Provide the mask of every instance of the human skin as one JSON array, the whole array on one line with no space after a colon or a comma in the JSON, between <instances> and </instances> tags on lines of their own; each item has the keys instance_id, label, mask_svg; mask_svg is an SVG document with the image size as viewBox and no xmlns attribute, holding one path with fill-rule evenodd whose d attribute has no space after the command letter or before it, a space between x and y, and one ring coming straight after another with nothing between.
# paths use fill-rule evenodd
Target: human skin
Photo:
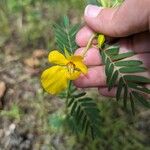
<instances>
[{"instance_id":1,"label":"human skin","mask_svg":"<svg viewBox=\"0 0 150 150\"><path fill-rule=\"evenodd\" d=\"M85 25L77 34L76 38L76 42L80 48L76 52L77 56L84 49L93 33L96 32L101 33L113 39L117 38L119 42L120 46L120 53L123 53L132 50L134 51L136 55L127 59L134 59L142 61L145 67L148 68L148 71L143 73L136 73L149 78L150 70L150 32L150 0L125 0L123 4L116 8L101 8L96 6L90 5L87 6L84 13ZM94 47L89 49L84 58L85 63L89 68L88 74L85 76L82 75L73 83L78 87L82 88L97 87L99 91L102 95L107 96L114 97L116 92L116 86L108 93L106 82L106 78L103 65L102 60L99 54L99 50ZM145 85L146 87L150 88L150 85Z\"/></svg>"}]
</instances>

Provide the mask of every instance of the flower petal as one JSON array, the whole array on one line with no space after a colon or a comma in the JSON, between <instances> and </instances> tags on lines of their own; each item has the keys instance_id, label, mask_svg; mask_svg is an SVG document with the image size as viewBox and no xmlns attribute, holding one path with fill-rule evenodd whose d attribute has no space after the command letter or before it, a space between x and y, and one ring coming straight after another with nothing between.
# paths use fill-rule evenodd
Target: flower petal
<instances>
[{"instance_id":1,"label":"flower petal","mask_svg":"<svg viewBox=\"0 0 150 150\"><path fill-rule=\"evenodd\" d=\"M54 63L52 64L65 65L69 62L68 61L63 54L62 54L56 50L55 50L51 52L50 51L48 58L49 62Z\"/></svg>"},{"instance_id":2,"label":"flower petal","mask_svg":"<svg viewBox=\"0 0 150 150\"><path fill-rule=\"evenodd\" d=\"M72 55L74 56L70 56L68 59L68 60L73 62L76 61L81 61L82 62L83 61L83 57L78 55Z\"/></svg>"},{"instance_id":3,"label":"flower petal","mask_svg":"<svg viewBox=\"0 0 150 150\"><path fill-rule=\"evenodd\" d=\"M50 68L45 70L42 74L41 77L41 82L43 87L48 93L53 94L57 94L64 90L66 87L67 89L67 74L65 68L60 66L54 66Z\"/></svg>"},{"instance_id":4,"label":"flower petal","mask_svg":"<svg viewBox=\"0 0 150 150\"><path fill-rule=\"evenodd\" d=\"M83 57L81 56L72 56L70 59L70 61L74 63L75 64L75 68L81 70L82 73L86 74L88 70L87 67L83 62Z\"/></svg>"},{"instance_id":5,"label":"flower petal","mask_svg":"<svg viewBox=\"0 0 150 150\"><path fill-rule=\"evenodd\" d=\"M74 72L70 74L67 70L68 74L67 72L67 78L70 80L74 80L78 78L80 76L81 72L82 71L77 71L75 70Z\"/></svg>"}]
</instances>

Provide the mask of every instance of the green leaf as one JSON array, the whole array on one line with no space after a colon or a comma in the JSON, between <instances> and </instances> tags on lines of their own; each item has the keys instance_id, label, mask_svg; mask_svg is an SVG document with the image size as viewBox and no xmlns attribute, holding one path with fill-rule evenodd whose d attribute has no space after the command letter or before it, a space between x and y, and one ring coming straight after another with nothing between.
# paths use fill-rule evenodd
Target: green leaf
<instances>
[{"instance_id":1,"label":"green leaf","mask_svg":"<svg viewBox=\"0 0 150 150\"><path fill-rule=\"evenodd\" d=\"M142 62L137 60L130 60L126 61L121 61L115 62L115 65L118 66L128 66L126 67L131 66L137 66L142 64Z\"/></svg>"},{"instance_id":2,"label":"green leaf","mask_svg":"<svg viewBox=\"0 0 150 150\"><path fill-rule=\"evenodd\" d=\"M71 81L70 90L71 95L72 94L76 92L77 90L77 89L73 84Z\"/></svg>"},{"instance_id":3,"label":"green leaf","mask_svg":"<svg viewBox=\"0 0 150 150\"><path fill-rule=\"evenodd\" d=\"M69 100L68 107L70 107L72 105L75 100L76 99L72 98Z\"/></svg>"},{"instance_id":4,"label":"green leaf","mask_svg":"<svg viewBox=\"0 0 150 150\"><path fill-rule=\"evenodd\" d=\"M68 41L60 37L58 37L62 35L57 35L56 33L57 38L56 36L56 39L59 43L59 45L60 43L64 50L65 44L66 46Z\"/></svg>"},{"instance_id":5,"label":"green leaf","mask_svg":"<svg viewBox=\"0 0 150 150\"><path fill-rule=\"evenodd\" d=\"M100 0L102 8L103 7L110 7L109 3L110 1L108 3L108 0Z\"/></svg>"},{"instance_id":6,"label":"green leaf","mask_svg":"<svg viewBox=\"0 0 150 150\"><path fill-rule=\"evenodd\" d=\"M142 105L148 108L150 108L150 104L142 95L141 96L138 92L134 91L132 93L135 98L142 104L144 104Z\"/></svg>"},{"instance_id":7,"label":"green leaf","mask_svg":"<svg viewBox=\"0 0 150 150\"><path fill-rule=\"evenodd\" d=\"M63 25L59 26L61 25L55 24L54 27L55 33L56 39L55 37L57 45L60 51L63 52L64 55L64 47L68 50L70 54L74 54L75 50L77 49L77 45L75 41L75 37L78 30L78 25L71 26L69 22L69 21L68 17L64 17L63 21Z\"/></svg>"},{"instance_id":8,"label":"green leaf","mask_svg":"<svg viewBox=\"0 0 150 150\"><path fill-rule=\"evenodd\" d=\"M84 111L88 114L93 114L93 116L96 115L94 116L99 115L99 111L100 112L98 108L96 107L84 107ZM83 103L82 102L82 104L83 104Z\"/></svg>"},{"instance_id":9,"label":"green leaf","mask_svg":"<svg viewBox=\"0 0 150 150\"><path fill-rule=\"evenodd\" d=\"M116 70L113 74L111 78L108 83L108 90L110 91L115 84L118 77L118 71Z\"/></svg>"},{"instance_id":10,"label":"green leaf","mask_svg":"<svg viewBox=\"0 0 150 150\"><path fill-rule=\"evenodd\" d=\"M150 83L150 79L147 78L142 76L132 75L126 75L124 76L125 80L130 81L142 83L148 83L146 84Z\"/></svg>"},{"instance_id":11,"label":"green leaf","mask_svg":"<svg viewBox=\"0 0 150 150\"><path fill-rule=\"evenodd\" d=\"M74 101L73 105L72 106L70 114L73 115L74 114L77 107L77 101Z\"/></svg>"},{"instance_id":12,"label":"green leaf","mask_svg":"<svg viewBox=\"0 0 150 150\"><path fill-rule=\"evenodd\" d=\"M110 62L109 58L106 59L105 70L106 76L110 75L109 74L109 68L114 66L111 66L111 62Z\"/></svg>"},{"instance_id":13,"label":"green leaf","mask_svg":"<svg viewBox=\"0 0 150 150\"><path fill-rule=\"evenodd\" d=\"M86 114L83 118L82 125L82 129L84 132L84 130L86 126L87 121L87 117Z\"/></svg>"},{"instance_id":14,"label":"green leaf","mask_svg":"<svg viewBox=\"0 0 150 150\"><path fill-rule=\"evenodd\" d=\"M87 4L99 5L98 1L96 0L86 0L87 2Z\"/></svg>"},{"instance_id":15,"label":"green leaf","mask_svg":"<svg viewBox=\"0 0 150 150\"><path fill-rule=\"evenodd\" d=\"M77 94L72 96L72 97L77 98L78 98L82 97L86 95L86 92L84 92Z\"/></svg>"},{"instance_id":16,"label":"green leaf","mask_svg":"<svg viewBox=\"0 0 150 150\"><path fill-rule=\"evenodd\" d=\"M67 123L67 124L72 131L72 132L77 134L81 132L81 128L79 125L78 127L75 119L75 116L74 115L72 116L69 114L68 113L65 119L65 123Z\"/></svg>"},{"instance_id":17,"label":"green leaf","mask_svg":"<svg viewBox=\"0 0 150 150\"><path fill-rule=\"evenodd\" d=\"M106 58L105 52L102 50L100 50L100 53L102 58L103 64L105 64Z\"/></svg>"},{"instance_id":18,"label":"green leaf","mask_svg":"<svg viewBox=\"0 0 150 150\"><path fill-rule=\"evenodd\" d=\"M124 53L113 56L111 56L111 59L114 61L126 58L133 56L134 56L134 52L126 52L128 53Z\"/></svg>"},{"instance_id":19,"label":"green leaf","mask_svg":"<svg viewBox=\"0 0 150 150\"><path fill-rule=\"evenodd\" d=\"M89 123L86 123L85 130L85 136L88 132L89 128Z\"/></svg>"},{"instance_id":20,"label":"green leaf","mask_svg":"<svg viewBox=\"0 0 150 150\"><path fill-rule=\"evenodd\" d=\"M93 128L91 126L90 130L91 128L91 134L93 141L95 139L94 132Z\"/></svg>"},{"instance_id":21,"label":"green leaf","mask_svg":"<svg viewBox=\"0 0 150 150\"><path fill-rule=\"evenodd\" d=\"M74 25L74 26L70 28L69 33L71 36L75 36L77 32L79 29L80 26L81 25L78 24Z\"/></svg>"},{"instance_id":22,"label":"green leaf","mask_svg":"<svg viewBox=\"0 0 150 150\"><path fill-rule=\"evenodd\" d=\"M137 90L141 92L143 92L147 94L150 94L150 90L149 89L142 86L138 84L134 83L130 83L132 82L128 83L128 86L133 89Z\"/></svg>"},{"instance_id":23,"label":"green leaf","mask_svg":"<svg viewBox=\"0 0 150 150\"><path fill-rule=\"evenodd\" d=\"M93 100L92 98L88 97L83 97L85 98L76 99L72 102L69 101L69 103L71 103L71 110L70 112L71 116L75 117L75 121L76 121L78 127L80 126L82 130L83 131L84 131L86 135L87 133L92 126L94 131L97 124L98 126L100 122L100 117L99 112L100 112L96 104ZM98 130L97 128L96 130Z\"/></svg>"},{"instance_id":24,"label":"green leaf","mask_svg":"<svg viewBox=\"0 0 150 150\"><path fill-rule=\"evenodd\" d=\"M95 103L91 102L85 102L87 103L84 102L83 104L83 101L81 105L84 107L96 107L97 105Z\"/></svg>"},{"instance_id":25,"label":"green leaf","mask_svg":"<svg viewBox=\"0 0 150 150\"><path fill-rule=\"evenodd\" d=\"M64 34L63 36L65 36L65 34L64 27L61 26L55 23L53 26L56 33L57 32L61 34Z\"/></svg>"},{"instance_id":26,"label":"green leaf","mask_svg":"<svg viewBox=\"0 0 150 150\"><path fill-rule=\"evenodd\" d=\"M85 97L81 99L78 99L78 102L86 102L84 103L93 101L92 98L89 97Z\"/></svg>"},{"instance_id":27,"label":"green leaf","mask_svg":"<svg viewBox=\"0 0 150 150\"><path fill-rule=\"evenodd\" d=\"M69 25L69 18L66 16L64 16L63 21L64 26L67 28Z\"/></svg>"},{"instance_id":28,"label":"green leaf","mask_svg":"<svg viewBox=\"0 0 150 150\"><path fill-rule=\"evenodd\" d=\"M96 118L99 118L99 110L93 107L89 108L85 107L84 110L85 112L89 119L90 117L90 120L89 121L93 124L97 124L98 122L98 125L100 120Z\"/></svg>"},{"instance_id":29,"label":"green leaf","mask_svg":"<svg viewBox=\"0 0 150 150\"><path fill-rule=\"evenodd\" d=\"M146 68L144 67L123 67L118 70L122 73L131 73L144 72L146 71Z\"/></svg>"},{"instance_id":30,"label":"green leaf","mask_svg":"<svg viewBox=\"0 0 150 150\"><path fill-rule=\"evenodd\" d=\"M81 124L81 120L83 120L84 113L81 109L80 112L77 118L76 117L77 124Z\"/></svg>"},{"instance_id":31,"label":"green leaf","mask_svg":"<svg viewBox=\"0 0 150 150\"><path fill-rule=\"evenodd\" d=\"M127 100L129 95L130 99L130 101L133 114L134 112L134 104L132 92L133 90L138 92L139 93L150 94L150 89L144 87L142 84L148 84L150 83L150 79L149 79L145 77L131 74L131 75L128 73L136 73L145 72L147 69L142 66L142 62L137 60L125 60L123 59L128 58L134 56L134 52L131 51L129 52L119 54L119 47L113 47L105 44L105 49L100 51L100 53L102 57L103 64L105 65L106 81L108 88L108 90L111 90L114 85L115 85L116 81L120 80L119 81L117 89L116 96L117 101L121 99L121 95L123 95L123 104L126 109L127 105Z\"/></svg>"},{"instance_id":32,"label":"green leaf","mask_svg":"<svg viewBox=\"0 0 150 150\"><path fill-rule=\"evenodd\" d=\"M125 84L124 89L123 102L125 110L127 107L126 108L127 104L128 91L127 84L126 86Z\"/></svg>"},{"instance_id":33,"label":"green leaf","mask_svg":"<svg viewBox=\"0 0 150 150\"><path fill-rule=\"evenodd\" d=\"M113 75L113 72L114 72L114 65L112 64L111 65L110 64L108 68L106 68L106 71L107 71L107 81L106 82L108 85ZM106 66L107 67L107 66Z\"/></svg>"},{"instance_id":34,"label":"green leaf","mask_svg":"<svg viewBox=\"0 0 150 150\"><path fill-rule=\"evenodd\" d=\"M61 38L66 36L66 34L63 28L62 28L58 25L56 26L54 26L55 34L56 38L61 39L63 39Z\"/></svg>"},{"instance_id":35,"label":"green leaf","mask_svg":"<svg viewBox=\"0 0 150 150\"><path fill-rule=\"evenodd\" d=\"M119 52L119 47L117 46L111 46L113 47L109 47L106 51L107 54L110 55L117 55Z\"/></svg>"},{"instance_id":36,"label":"green leaf","mask_svg":"<svg viewBox=\"0 0 150 150\"><path fill-rule=\"evenodd\" d=\"M118 85L118 86L116 94L116 98L118 102L120 99L122 90L124 86L124 83L122 78L120 78Z\"/></svg>"},{"instance_id":37,"label":"green leaf","mask_svg":"<svg viewBox=\"0 0 150 150\"><path fill-rule=\"evenodd\" d=\"M132 93L129 94L130 98L130 101L132 113L135 114L134 102L133 98Z\"/></svg>"},{"instance_id":38,"label":"green leaf","mask_svg":"<svg viewBox=\"0 0 150 150\"><path fill-rule=\"evenodd\" d=\"M75 116L78 121L78 118L79 117L81 117L79 115L81 111L81 107L79 105L76 110ZM80 120L82 118L79 118Z\"/></svg>"},{"instance_id":39,"label":"green leaf","mask_svg":"<svg viewBox=\"0 0 150 150\"><path fill-rule=\"evenodd\" d=\"M56 38L57 45L59 49L59 51L63 54L64 54L63 47L64 49L64 45L62 45L62 43L58 40Z\"/></svg>"}]
</instances>

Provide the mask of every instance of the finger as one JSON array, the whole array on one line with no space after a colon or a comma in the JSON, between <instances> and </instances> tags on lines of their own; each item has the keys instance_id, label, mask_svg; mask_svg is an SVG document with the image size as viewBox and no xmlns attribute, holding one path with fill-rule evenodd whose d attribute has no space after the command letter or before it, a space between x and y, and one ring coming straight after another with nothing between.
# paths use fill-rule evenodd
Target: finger
<instances>
[{"instance_id":1,"label":"finger","mask_svg":"<svg viewBox=\"0 0 150 150\"><path fill-rule=\"evenodd\" d=\"M91 87L106 86L106 79L104 71L104 67L102 66L95 66L97 67L93 67L88 69L88 73L85 75L81 75L78 79L74 81L74 84L78 87L82 88Z\"/></svg>"},{"instance_id":2,"label":"finger","mask_svg":"<svg viewBox=\"0 0 150 150\"><path fill-rule=\"evenodd\" d=\"M76 41L77 45L81 47L85 47L87 44L92 35L95 33L92 29L87 26L85 26L81 28L78 32L76 36ZM105 36L106 40L106 41L111 42L113 41L113 43L115 39L116 39L118 38L114 38ZM97 43L97 39L95 39L92 41L93 42L91 43L96 45Z\"/></svg>"},{"instance_id":3,"label":"finger","mask_svg":"<svg viewBox=\"0 0 150 150\"><path fill-rule=\"evenodd\" d=\"M84 58L84 63L88 66L94 66L101 65L102 64L102 60L100 56L99 49L95 48L90 48L87 52ZM83 51L85 48L84 46L84 48L80 48L76 50L75 55L81 55Z\"/></svg>"},{"instance_id":4,"label":"finger","mask_svg":"<svg viewBox=\"0 0 150 150\"><path fill-rule=\"evenodd\" d=\"M78 46L82 47L86 46L90 38L94 33L94 31L90 28L88 26L84 26L84 27L80 29L76 36L76 42Z\"/></svg>"},{"instance_id":5,"label":"finger","mask_svg":"<svg viewBox=\"0 0 150 150\"><path fill-rule=\"evenodd\" d=\"M138 53L149 52L150 52L150 32L142 32L144 33L137 34L133 36L131 41L132 41L131 45L131 49Z\"/></svg>"},{"instance_id":6,"label":"finger","mask_svg":"<svg viewBox=\"0 0 150 150\"><path fill-rule=\"evenodd\" d=\"M139 53L150 52L150 32L144 32L142 33L136 34L127 38L120 39L120 40L119 44L120 42L121 47L124 47L126 49L134 50L134 52ZM76 40L77 44L81 47L85 47L87 44L89 40L93 33L93 31L89 28L86 26L82 28L78 33L76 37Z\"/></svg>"},{"instance_id":7,"label":"finger","mask_svg":"<svg viewBox=\"0 0 150 150\"><path fill-rule=\"evenodd\" d=\"M142 61L144 66L148 68L150 68L150 60L149 62L150 57L150 53L146 53L142 54L139 54L134 56L129 59L134 60L138 60ZM130 58L126 59L127 60Z\"/></svg>"},{"instance_id":8,"label":"finger","mask_svg":"<svg viewBox=\"0 0 150 150\"><path fill-rule=\"evenodd\" d=\"M119 43L120 43L120 47L123 49L126 49L126 51L132 50L136 53L141 53L150 52L150 33L148 32L144 32L142 33L136 34L132 36L131 36L128 38L121 39Z\"/></svg>"},{"instance_id":9,"label":"finger","mask_svg":"<svg viewBox=\"0 0 150 150\"><path fill-rule=\"evenodd\" d=\"M85 10L84 17L87 24L93 30L97 32L102 33L109 36L116 37L128 36L135 33L148 30L149 18L150 1L148 0L138 1L137 3L137 0L126 0L120 7L114 8L103 8L103 9L100 7L92 5L88 5Z\"/></svg>"},{"instance_id":10,"label":"finger","mask_svg":"<svg viewBox=\"0 0 150 150\"><path fill-rule=\"evenodd\" d=\"M106 79L104 66L96 66L92 67L88 69L88 73L85 75L81 75L78 79L74 81L74 84L78 87L82 88L93 87L105 87L106 85ZM139 73L136 73L132 75L136 75L143 76L149 78L149 76L148 72L143 72Z\"/></svg>"},{"instance_id":11,"label":"finger","mask_svg":"<svg viewBox=\"0 0 150 150\"><path fill-rule=\"evenodd\" d=\"M96 66L104 64L102 63L102 59L99 53L99 50L96 48L90 48L86 54L84 58L84 63L88 66ZM150 57L150 53L144 53L140 54L137 54L131 57L124 59L125 60L138 60L142 61L144 66L148 68L150 68L150 63L149 59ZM85 48L80 48L76 50L75 55L81 55L84 49ZM122 47L124 48L120 48L120 53L124 53L130 50L126 49L128 48Z\"/></svg>"}]
</instances>

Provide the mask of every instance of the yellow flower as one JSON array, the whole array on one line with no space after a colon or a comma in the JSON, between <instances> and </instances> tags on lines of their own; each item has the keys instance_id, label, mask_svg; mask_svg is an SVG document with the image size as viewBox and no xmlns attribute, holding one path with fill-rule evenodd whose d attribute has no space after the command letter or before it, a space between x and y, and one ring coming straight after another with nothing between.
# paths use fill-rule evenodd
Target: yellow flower
<instances>
[{"instance_id":1,"label":"yellow flower","mask_svg":"<svg viewBox=\"0 0 150 150\"><path fill-rule=\"evenodd\" d=\"M77 79L80 75L81 73L86 74L87 72L87 68L85 64L83 62L83 57L79 56L70 56L68 52L65 49L65 56L57 51L58 50L53 50L55 51L50 52L48 58L48 59L50 63L55 64L55 66L53 66L47 69L42 73L41 78L41 82L43 87L48 93L53 94L57 94L61 92L62 91L67 88L68 80L73 80Z\"/></svg>"}]
</instances>

